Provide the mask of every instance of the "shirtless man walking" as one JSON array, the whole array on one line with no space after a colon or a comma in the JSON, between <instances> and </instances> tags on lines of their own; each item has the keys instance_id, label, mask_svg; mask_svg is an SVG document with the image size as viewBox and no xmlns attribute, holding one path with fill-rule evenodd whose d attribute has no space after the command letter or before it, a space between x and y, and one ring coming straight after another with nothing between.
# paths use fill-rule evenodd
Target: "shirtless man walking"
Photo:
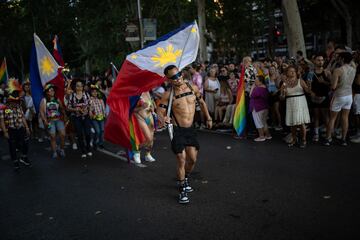
<instances>
[{"instance_id":1,"label":"shirtless man walking","mask_svg":"<svg viewBox=\"0 0 360 240\"><path fill-rule=\"evenodd\" d=\"M199 90L196 86L184 81L181 73L176 66L170 65L165 68L164 73L171 83L173 88L165 92L161 100L158 111L161 124L173 122L174 126L174 131L173 138L171 142L172 150L176 154L177 164L177 176L179 187L179 203L189 203L189 198L187 193L194 191L189 184L189 175L194 168L197 158L197 154L200 147L197 138L196 131L193 126L194 115L198 104L204 114L208 128L212 128L212 121L204 101L201 97ZM171 107L171 119L166 116L171 91L173 91L173 103Z\"/></svg>"}]
</instances>

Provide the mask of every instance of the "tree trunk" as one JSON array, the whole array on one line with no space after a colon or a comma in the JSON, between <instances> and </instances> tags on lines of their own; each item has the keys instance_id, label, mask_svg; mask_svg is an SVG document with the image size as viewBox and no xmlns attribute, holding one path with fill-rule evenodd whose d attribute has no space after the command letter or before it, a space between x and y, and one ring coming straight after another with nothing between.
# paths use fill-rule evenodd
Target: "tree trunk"
<instances>
[{"instance_id":1,"label":"tree trunk","mask_svg":"<svg viewBox=\"0 0 360 240\"><path fill-rule=\"evenodd\" d=\"M285 32L287 37L287 41L289 54L291 57L295 56L297 51L300 50L303 52L305 59L306 57L306 53L305 44L302 26L300 15L297 3L297 0L282 0L282 5L284 22Z\"/></svg>"},{"instance_id":2,"label":"tree trunk","mask_svg":"<svg viewBox=\"0 0 360 240\"><path fill-rule=\"evenodd\" d=\"M268 13L269 22L268 37L268 53L269 57L274 57L275 53L276 45L275 47L274 38L275 20L275 18L272 4L272 0L267 0L266 5L266 9Z\"/></svg>"},{"instance_id":3,"label":"tree trunk","mask_svg":"<svg viewBox=\"0 0 360 240\"><path fill-rule=\"evenodd\" d=\"M344 1L342 0L331 0L331 2L333 6L342 18L344 19L346 27L346 43L348 47L352 48L352 18L348 7Z\"/></svg>"},{"instance_id":4,"label":"tree trunk","mask_svg":"<svg viewBox=\"0 0 360 240\"><path fill-rule=\"evenodd\" d=\"M205 35L206 24L205 7L205 0L197 0L198 14L199 26L200 42L199 46L200 50L200 61L203 62L207 60L208 60L207 57L206 40Z\"/></svg>"}]
</instances>

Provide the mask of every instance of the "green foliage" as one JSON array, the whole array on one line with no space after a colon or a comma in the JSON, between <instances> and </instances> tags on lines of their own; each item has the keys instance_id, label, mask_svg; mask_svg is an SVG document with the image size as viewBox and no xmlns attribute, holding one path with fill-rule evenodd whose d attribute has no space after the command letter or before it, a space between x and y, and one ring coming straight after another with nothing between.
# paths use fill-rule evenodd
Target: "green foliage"
<instances>
[{"instance_id":1,"label":"green foliage","mask_svg":"<svg viewBox=\"0 0 360 240\"><path fill-rule=\"evenodd\" d=\"M136 0L30 0L9 0L0 2L0 57L7 56L10 73L23 77L28 72L29 58L33 32L37 33L47 47L52 50L52 39L56 33L59 37L64 59L71 68L75 68L80 74L85 72L85 62L90 63L90 71L95 72L101 72L107 69L112 60L118 67L123 60L132 50L129 44L125 40L125 30L128 22L137 22L137 15ZM265 35L269 12L279 5L280 1L260 0L205 0L206 6L206 29L214 35L214 40L207 36L208 40L213 42L218 55L233 55L242 56L249 53L256 36ZM142 17L147 18L156 18L158 37L178 27L184 23L190 22L197 18L197 0L142 0ZM339 17L329 2L324 0L304 0L299 2L305 32L312 32L330 30L339 24ZM359 1L343 0L350 8L354 17L354 25L360 26L359 18L355 18L356 11L359 7Z\"/></svg>"}]
</instances>

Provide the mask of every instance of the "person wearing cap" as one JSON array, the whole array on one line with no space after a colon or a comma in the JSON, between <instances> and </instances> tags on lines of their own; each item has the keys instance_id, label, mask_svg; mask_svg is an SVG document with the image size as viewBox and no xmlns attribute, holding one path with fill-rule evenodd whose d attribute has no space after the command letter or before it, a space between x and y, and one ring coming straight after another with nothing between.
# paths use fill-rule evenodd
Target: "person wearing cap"
<instances>
[{"instance_id":1,"label":"person wearing cap","mask_svg":"<svg viewBox=\"0 0 360 240\"><path fill-rule=\"evenodd\" d=\"M65 143L65 126L64 121L66 116L64 107L62 103L59 99L55 97L55 86L49 82L44 89L44 97L41 101L40 106L40 115L42 119L46 129L47 129L50 136L50 141L52 153L52 159L58 158L58 153L60 157L65 157L64 145ZM56 133L58 133L60 138L60 148L57 154Z\"/></svg>"},{"instance_id":2,"label":"person wearing cap","mask_svg":"<svg viewBox=\"0 0 360 240\"><path fill-rule=\"evenodd\" d=\"M27 155L28 151L28 143L30 134L30 130L27 124L21 104L21 100L20 97L22 89L17 79L9 79L7 91L9 95L7 101L4 106L0 110L0 126L3 132L6 139L8 139L9 149L10 155L12 160L14 164L14 169L17 171L20 167L20 163L26 166L31 166L30 162ZM21 153L21 157L18 159L17 152L17 148Z\"/></svg>"},{"instance_id":3,"label":"person wearing cap","mask_svg":"<svg viewBox=\"0 0 360 240\"><path fill-rule=\"evenodd\" d=\"M90 109L89 113L92 125L95 131L93 142L93 146L95 150L98 147L102 149L104 148L104 140L103 136L104 130L104 123L106 114L105 110L105 106L104 102L102 98L102 94L98 86L96 85L91 85L90 88L91 97L90 98Z\"/></svg>"}]
</instances>

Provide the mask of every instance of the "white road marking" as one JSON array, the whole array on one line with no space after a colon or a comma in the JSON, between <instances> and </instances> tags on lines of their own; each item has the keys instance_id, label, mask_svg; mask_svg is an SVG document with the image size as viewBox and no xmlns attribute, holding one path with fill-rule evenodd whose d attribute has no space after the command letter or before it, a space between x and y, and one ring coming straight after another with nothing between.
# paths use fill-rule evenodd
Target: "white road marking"
<instances>
[{"instance_id":1,"label":"white road marking","mask_svg":"<svg viewBox=\"0 0 360 240\"><path fill-rule=\"evenodd\" d=\"M119 159L125 162L128 162L128 159L126 157L120 156L114 153L104 149L98 149L98 151L108 155ZM135 162L131 160L130 163L134 164L135 166L143 168L148 166L145 165L140 163L141 164L135 164Z\"/></svg>"}]
</instances>

